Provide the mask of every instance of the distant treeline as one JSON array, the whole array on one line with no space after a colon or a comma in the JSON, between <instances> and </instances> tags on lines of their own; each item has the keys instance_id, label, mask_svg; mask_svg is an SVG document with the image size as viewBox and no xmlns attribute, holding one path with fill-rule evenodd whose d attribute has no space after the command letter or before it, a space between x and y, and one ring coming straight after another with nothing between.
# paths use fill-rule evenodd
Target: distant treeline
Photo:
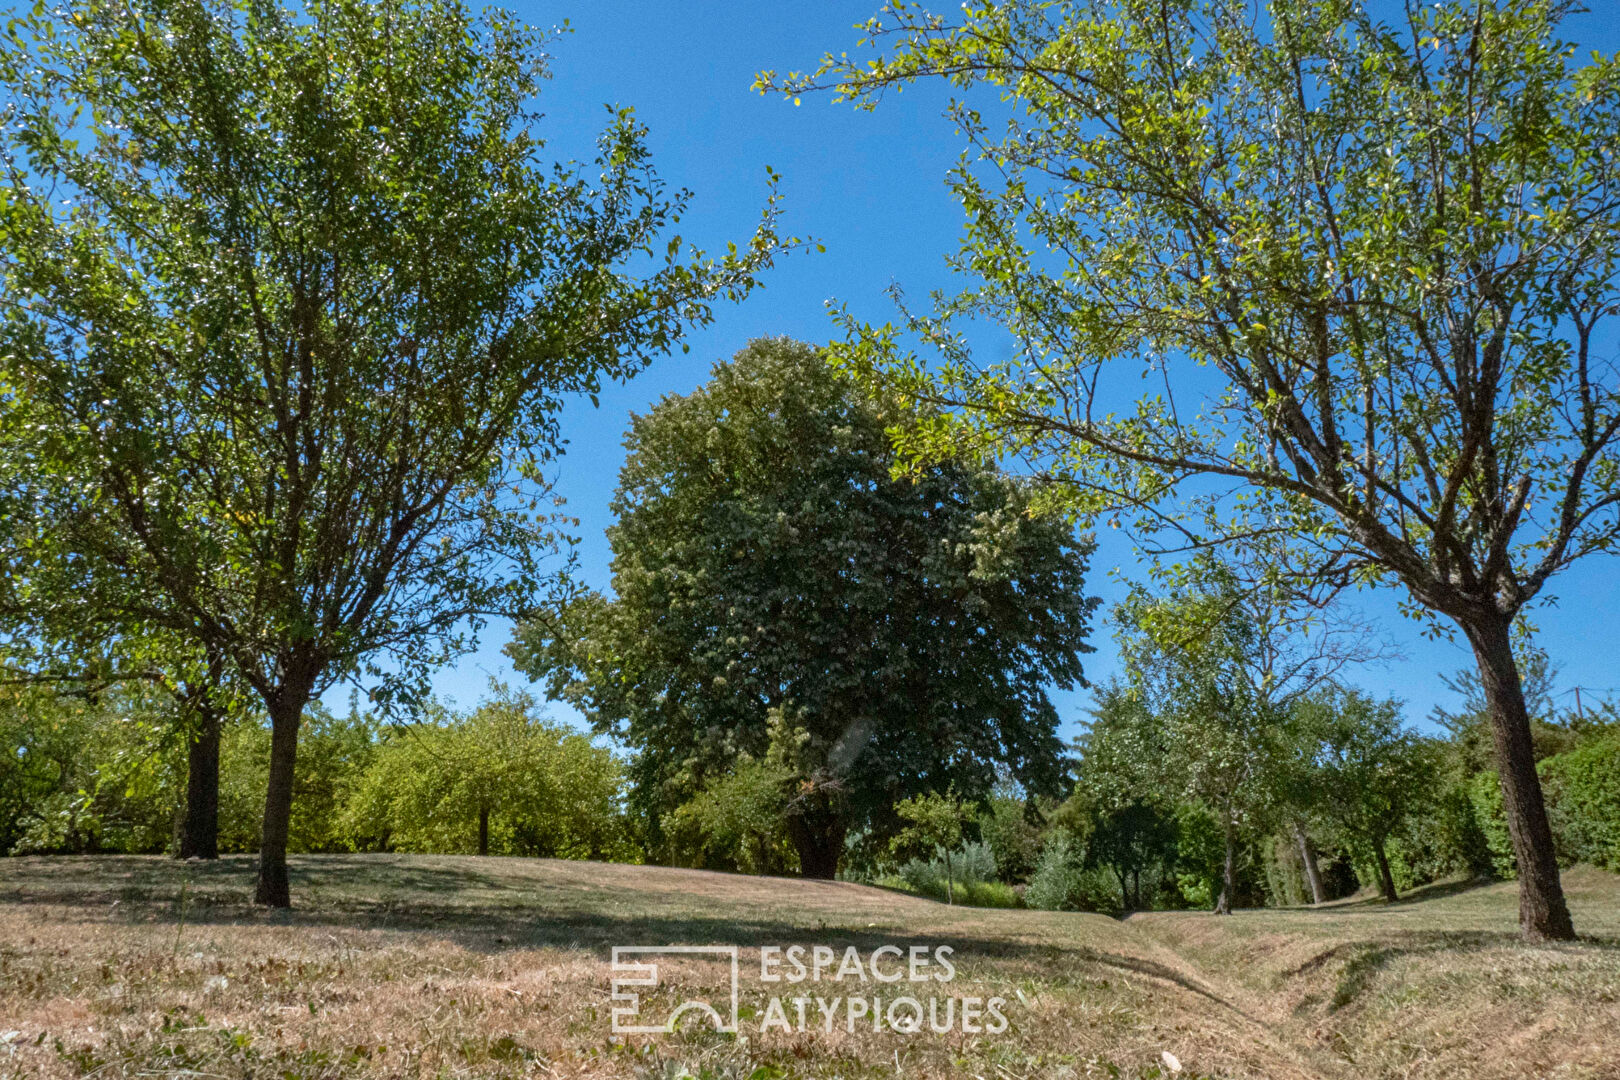
<instances>
[{"instance_id":1,"label":"distant treeline","mask_svg":"<svg viewBox=\"0 0 1620 1080\"><path fill-rule=\"evenodd\" d=\"M529 697L502 694L468 714L433 708L418 722L391 726L356 708L341 716L317 705L305 711L288 848L293 852L396 851L636 860L639 852L623 810L621 763L586 737L542 718ZM93 700L37 694L14 697L0 706L0 849L7 853L173 853L177 848L186 793L187 738L165 711L166 698L119 692ZM219 848L224 853L257 852L269 764L271 728L258 716L228 724L222 736L219 796Z\"/></svg>"},{"instance_id":2,"label":"distant treeline","mask_svg":"<svg viewBox=\"0 0 1620 1080\"><path fill-rule=\"evenodd\" d=\"M566 727L544 719L527 696L506 693L468 713L431 708L417 724L387 725L354 708L343 716L317 706L306 712L289 848L296 852L398 851L655 861L744 872L797 873L781 785L766 763L745 763L651 827L628 808L628 772L614 754ZM865 829L847 838L842 876L974 904L1096 911L1209 907L1223 888L1225 849L1220 813L1208 801L1132 786L1109 752L1120 728L1119 703L1106 692L1078 760L1079 781L1068 799L1030 798L1008 781L977 802L931 796L960 826L948 847L896 843L901 828ZM1286 906L1313 900L1307 852L1325 900L1383 884L1375 847L1382 847L1394 888L1403 891L1444 877L1511 878L1515 869L1483 717L1476 713L1442 714L1443 735L1421 737L1399 727L1365 765L1400 778L1406 799L1388 818L1355 818L1335 796L1335 771L1354 767L1357 752L1344 730L1373 729L1391 712L1363 695L1334 692L1300 706L1308 721L1341 725L1310 764L1319 773L1300 789L1280 769L1267 779L1272 794L1242 823L1236 845L1234 906ZM173 853L184 803L187 750L160 697L119 692L92 699L42 694L13 695L0 710L0 849L7 853ZM1620 870L1620 726L1611 706L1592 714L1548 713L1536 722L1536 750L1562 861ZM219 815L222 852L256 852L269 757L269 727L250 717L227 726L222 742Z\"/></svg>"}]
</instances>

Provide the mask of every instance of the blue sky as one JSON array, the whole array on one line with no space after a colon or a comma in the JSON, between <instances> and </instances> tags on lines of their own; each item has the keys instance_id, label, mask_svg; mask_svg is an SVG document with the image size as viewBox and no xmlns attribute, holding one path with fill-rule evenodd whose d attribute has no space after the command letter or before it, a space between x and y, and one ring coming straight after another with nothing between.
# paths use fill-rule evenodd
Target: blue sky
<instances>
[{"instance_id":1,"label":"blue sky","mask_svg":"<svg viewBox=\"0 0 1620 1080\"><path fill-rule=\"evenodd\" d=\"M650 128L654 159L664 179L695 192L681 235L712 250L750 235L766 195L765 166L783 174L784 230L822 240L826 254L794 254L769 274L765 288L741 305L719 308L713 325L690 336L691 353L661 359L629 384L608 388L594 409L587 400L569 404L562 424L569 448L559 467L559 490L582 523L581 573L590 586L608 588L611 553L603 536L630 412L643 411L665 394L687 392L705 380L710 366L760 335L784 334L820 343L835 334L824 304L837 299L865 320L883 322L894 312L883 290L897 282L914 295L951 284L942 257L955 246L961 214L942 184L960 146L940 114L945 98L935 90L909 90L870 114L809 97L799 106L750 91L757 71L811 68L823 52L853 50L856 34L851 27L875 13L879 0L822 0L816 3L729 3L665 0L598 0L586 7L517 3L515 12L536 26L570 22L574 30L554 43L553 79L542 94L540 132L557 158L588 159L608 103L631 105ZM1562 603L1537 611L1540 640L1563 670L1560 689L1620 687L1613 657L1620 648L1620 626L1609 609L1620 596L1620 558L1592 560L1552 584ZM1414 721L1452 699L1437 674L1473 665L1464 646L1423 639L1418 625L1399 616L1390 591L1358 594L1353 603L1380 622L1402 652L1400 661L1362 672L1357 681L1370 690L1404 698ZM465 707L482 697L491 676L522 684L501 654L511 628L489 626L479 651L441 673L435 688ZM1124 539L1101 532L1091 591L1110 602L1124 591L1108 571L1137 572ZM1568 26L1574 40L1609 53L1620 46L1620 21L1609 0L1595 0L1602 14L1581 15ZM1100 626L1086 670L1095 681L1115 670L1112 642ZM1072 734L1088 700L1084 692L1059 696L1066 734ZM341 687L327 697L336 706L347 696ZM553 704L554 715L571 719L570 709Z\"/></svg>"}]
</instances>

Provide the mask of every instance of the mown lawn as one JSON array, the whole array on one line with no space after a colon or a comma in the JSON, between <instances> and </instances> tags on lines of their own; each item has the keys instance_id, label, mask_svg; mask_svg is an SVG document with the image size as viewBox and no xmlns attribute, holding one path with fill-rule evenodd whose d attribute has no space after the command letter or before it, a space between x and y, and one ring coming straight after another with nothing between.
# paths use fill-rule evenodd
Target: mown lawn
<instances>
[{"instance_id":1,"label":"mown lawn","mask_svg":"<svg viewBox=\"0 0 1620 1080\"><path fill-rule=\"evenodd\" d=\"M1567 876L1578 926L1592 939L1570 946L1526 947L1515 942L1512 885L1433 892L1398 906L1356 902L1312 910L1138 916L1123 922L1085 915L957 908L873 888L615 865L471 857L321 856L293 860L295 911L267 915L250 906L252 860L228 858L215 865L126 857L0 860L0 1077L437 1077L560 1076L768 1078L805 1076L1168 1077L1167 1051L1189 1077L1620 1077L1620 877L1581 869ZM916 994L1005 999L1006 1033L874 1031L864 1017L850 1029L843 1011L828 1031L812 1009L804 1030L761 1030L771 996L805 991L759 981L760 945L856 947L950 946L957 976ZM741 945L740 1030L735 1036L687 1027L675 1034L615 1038L610 1029L610 948L677 943ZM690 995L726 999L730 966L718 957L662 960L660 985L642 1005L649 1017ZM847 978L810 991L827 998L893 994L891 987Z\"/></svg>"}]
</instances>

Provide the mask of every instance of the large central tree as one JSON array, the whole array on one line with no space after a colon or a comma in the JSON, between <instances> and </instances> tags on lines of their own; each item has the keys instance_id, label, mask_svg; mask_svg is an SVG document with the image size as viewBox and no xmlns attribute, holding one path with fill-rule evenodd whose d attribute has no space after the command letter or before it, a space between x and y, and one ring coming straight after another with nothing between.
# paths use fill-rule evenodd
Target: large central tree
<instances>
[{"instance_id":1,"label":"large central tree","mask_svg":"<svg viewBox=\"0 0 1620 1080\"><path fill-rule=\"evenodd\" d=\"M14 561L15 573L72 561L129 577L130 588L103 590L125 606L108 624L186 636L261 698L273 728L257 898L270 906L290 903L285 856L299 726L306 704L341 677L369 677L381 705L418 692L432 668L470 646L484 617L527 610L552 578L541 469L558 445L556 412L562 398L632 374L709 314L709 299L745 292L775 246L768 221L742 253L713 264L658 236L681 212L685 194L666 194L650 167L642 130L627 109L614 115L592 169L544 163L533 100L544 75L543 37L498 10L477 17L457 0L313 0L290 9L268 0L113 1L38 13L13 23L0 53L7 102L0 226L0 395L9 483L29 485L18 504L33 544Z\"/></svg>"},{"instance_id":2,"label":"large central tree","mask_svg":"<svg viewBox=\"0 0 1620 1080\"><path fill-rule=\"evenodd\" d=\"M896 801L921 792L987 793L999 763L1035 791L1055 791L1065 770L1048 688L1081 681L1080 655L1094 603L1083 595L1088 543L1059 521L1031 518L1025 488L991 467L947 464L895 480L884 415L808 346L776 338L754 342L690 396L668 397L633 423L613 509L614 599L588 595L555 619L536 619L521 630L514 650L519 664L635 750L636 799L652 823L746 755L791 769L788 827L806 877L835 873L848 829L886 815Z\"/></svg>"},{"instance_id":3,"label":"large central tree","mask_svg":"<svg viewBox=\"0 0 1620 1080\"><path fill-rule=\"evenodd\" d=\"M969 145L951 182L968 215L964 243L953 264L975 281L908 325L945 356L932 370L900 352L896 333L861 329L852 363L961 421L929 427L907 445L924 458L965 450L1031 461L1069 510L1134 518L1148 546L1210 545L1276 529L1316 542L1321 575L1338 580L1400 582L1415 612L1467 638L1485 688L1520 881L1520 925L1529 939L1573 937L1534 761L1512 634L1515 621L1565 567L1620 542L1620 384L1608 345L1620 299L1620 68L1612 58L1584 58L1558 35L1573 0L1467 0L1383 5L1350 0L1007 0L940 16L909 3L893 4L864 29L880 57L828 57L817 75L780 81L789 94L828 85L870 107L888 90L918 79L948 80L961 95L952 116ZM980 362L953 326L969 314L1001 322L1017 337L1011 358Z\"/></svg>"}]
</instances>

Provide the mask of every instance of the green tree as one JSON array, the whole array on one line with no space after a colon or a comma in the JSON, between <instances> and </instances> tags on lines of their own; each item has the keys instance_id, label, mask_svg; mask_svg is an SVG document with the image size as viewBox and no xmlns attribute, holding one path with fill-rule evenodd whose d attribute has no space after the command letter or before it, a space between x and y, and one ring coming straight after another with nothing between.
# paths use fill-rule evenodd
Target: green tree
<instances>
[{"instance_id":1,"label":"green tree","mask_svg":"<svg viewBox=\"0 0 1620 1080\"><path fill-rule=\"evenodd\" d=\"M614 550L614 600L593 594L520 628L512 649L516 664L634 749L635 801L652 826L742 757L776 756L794 775L787 820L803 875L833 877L852 826L888 827L894 801L952 786L967 799L988 793L1001 767L1035 794L1055 792L1065 768L1048 688L1078 683L1093 602L1082 591L1090 543L1061 522L1031 517L1028 491L990 466L941 465L914 478L894 479L884 413L828 367L817 350L780 338L754 342L690 396L668 397L632 423L608 536Z\"/></svg>"},{"instance_id":2,"label":"green tree","mask_svg":"<svg viewBox=\"0 0 1620 1080\"><path fill-rule=\"evenodd\" d=\"M776 875L795 868L796 858L787 824L789 806L795 779L788 767L769 758L765 760L741 759L731 771L710 779L690 800L673 810L661 827L677 860L704 868Z\"/></svg>"},{"instance_id":3,"label":"green tree","mask_svg":"<svg viewBox=\"0 0 1620 1080\"><path fill-rule=\"evenodd\" d=\"M1398 701L1377 701L1358 691L1336 691L1301 702L1296 706L1302 728L1311 733L1318 749L1312 779L1315 807L1346 839L1372 855L1383 897L1391 903L1398 899L1386 844L1408 818L1425 810L1433 803L1439 763L1436 744L1403 728Z\"/></svg>"},{"instance_id":4,"label":"green tree","mask_svg":"<svg viewBox=\"0 0 1620 1080\"><path fill-rule=\"evenodd\" d=\"M931 792L910 797L895 804L894 809L897 816L904 823L891 841L891 849L895 854L928 857L938 852L944 859L948 903L954 904L954 875L952 865L952 853L962 842L964 825L970 812L952 792Z\"/></svg>"},{"instance_id":5,"label":"green tree","mask_svg":"<svg viewBox=\"0 0 1620 1080\"><path fill-rule=\"evenodd\" d=\"M429 721L392 729L376 750L375 759L353 786L344 809L342 828L354 846L436 853L496 854L570 858L623 859L634 853L624 826L621 767L609 751L591 745L589 738L543 718L530 696L505 691L465 716L436 710Z\"/></svg>"},{"instance_id":6,"label":"green tree","mask_svg":"<svg viewBox=\"0 0 1620 1080\"><path fill-rule=\"evenodd\" d=\"M651 168L644 131L627 108L614 113L593 166L547 166L533 127L545 38L497 9L477 18L458 0L317 0L289 8L263 0L162 0L145 6L44 9L13 22L0 54L8 101L0 230L0 426L28 522L28 541L128 577L126 619L218 653L267 710L272 730L256 900L272 907L290 904L285 860L300 726L306 704L339 679L367 680L381 708L424 696L428 672L471 646L488 616L526 612L554 578L544 561L556 547L541 470L558 450L557 410L563 398L633 374L708 316L712 299L746 293L775 248L771 211L751 244L716 263L660 237L683 213L685 193L667 193Z\"/></svg>"},{"instance_id":7,"label":"green tree","mask_svg":"<svg viewBox=\"0 0 1620 1080\"><path fill-rule=\"evenodd\" d=\"M962 451L1036 463L1066 510L1133 521L1144 546L1215 543L1278 529L1315 542L1318 574L1351 582L1399 582L1414 614L1468 639L1490 704L1492 734L1520 877L1521 930L1528 939L1573 938L1534 762L1511 630L1556 573L1620 540L1620 386L1601 352L1616 313L1620 73L1614 58L1582 58L1558 33L1573 1L1452 0L1380 10L1351 0L1080 0L1072 5L1013 0L940 16L908 2L889 6L862 31L879 56L829 55L813 76L760 79L793 94L827 86L871 109L889 89L928 78L956 88L950 117L969 145L949 182L968 216L962 248L951 261L973 284L904 324L944 358L926 365L905 353L898 330L848 324L855 341L845 358L885 387L939 408L903 445L920 460ZM1011 356L980 362L955 323L983 316L1013 332Z\"/></svg>"},{"instance_id":8,"label":"green tree","mask_svg":"<svg viewBox=\"0 0 1620 1080\"><path fill-rule=\"evenodd\" d=\"M1159 597L1139 589L1115 612L1126 678L1101 692L1095 721L1087 738L1086 757L1103 757L1112 762L1119 791L1198 802L1207 808L1219 823L1224 851L1221 889L1213 906L1217 913L1229 913L1237 895L1240 837L1269 823L1276 808L1278 767L1286 740L1285 711L1254 676L1261 666L1256 657L1264 639L1226 588L1176 588Z\"/></svg>"}]
</instances>

